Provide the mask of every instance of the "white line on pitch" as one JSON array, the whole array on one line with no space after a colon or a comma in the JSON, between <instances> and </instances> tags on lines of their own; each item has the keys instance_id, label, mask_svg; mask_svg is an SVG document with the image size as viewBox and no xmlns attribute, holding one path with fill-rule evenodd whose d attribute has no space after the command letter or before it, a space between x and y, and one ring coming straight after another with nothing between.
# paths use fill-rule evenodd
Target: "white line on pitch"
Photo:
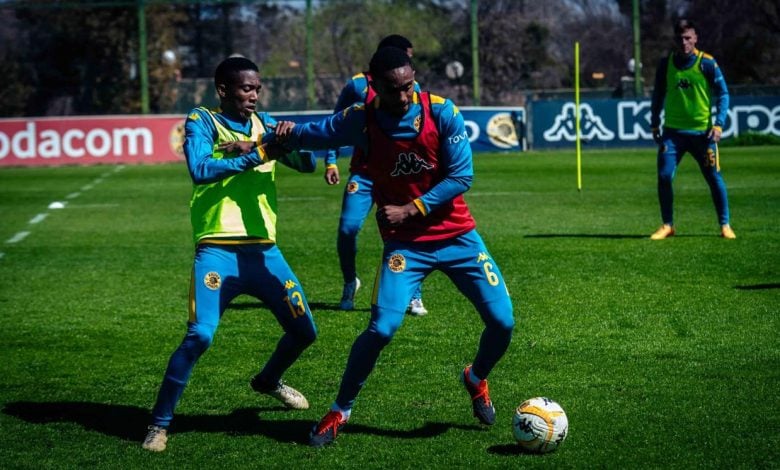
<instances>
[{"instance_id":1,"label":"white line on pitch","mask_svg":"<svg viewBox=\"0 0 780 470\"><path fill-rule=\"evenodd\" d=\"M113 207L117 207L120 205L117 203L95 203L93 204L70 204L69 203L68 208L92 208Z\"/></svg>"},{"instance_id":2,"label":"white line on pitch","mask_svg":"<svg viewBox=\"0 0 780 470\"><path fill-rule=\"evenodd\" d=\"M77 197L82 193L79 192L75 192L68 194L66 197L66 199L73 199Z\"/></svg>"},{"instance_id":3,"label":"white line on pitch","mask_svg":"<svg viewBox=\"0 0 780 470\"><path fill-rule=\"evenodd\" d=\"M47 217L48 213L41 213L39 214L38 214L29 221L29 224L35 224L39 223L45 219Z\"/></svg>"},{"instance_id":4,"label":"white line on pitch","mask_svg":"<svg viewBox=\"0 0 780 470\"><path fill-rule=\"evenodd\" d=\"M2 252L0 252L0 259L2 259L4 255L4 253Z\"/></svg>"},{"instance_id":5,"label":"white line on pitch","mask_svg":"<svg viewBox=\"0 0 780 470\"><path fill-rule=\"evenodd\" d=\"M86 191L90 190L95 186L92 184L87 184L81 188L81 191Z\"/></svg>"},{"instance_id":6,"label":"white line on pitch","mask_svg":"<svg viewBox=\"0 0 780 470\"><path fill-rule=\"evenodd\" d=\"M22 240L30 234L30 232L28 231L21 231L23 232L19 232L5 242L8 244L11 244L16 243Z\"/></svg>"}]
</instances>

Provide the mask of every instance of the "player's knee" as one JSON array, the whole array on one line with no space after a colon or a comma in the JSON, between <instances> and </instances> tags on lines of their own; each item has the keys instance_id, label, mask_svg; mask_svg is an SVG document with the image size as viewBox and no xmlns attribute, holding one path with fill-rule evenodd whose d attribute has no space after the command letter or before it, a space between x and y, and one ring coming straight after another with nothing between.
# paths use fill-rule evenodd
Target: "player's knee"
<instances>
[{"instance_id":1,"label":"player's knee","mask_svg":"<svg viewBox=\"0 0 780 470\"><path fill-rule=\"evenodd\" d=\"M362 221L359 219L346 219L342 218L340 221L338 231L339 235L345 237L355 237L359 232L362 226Z\"/></svg>"},{"instance_id":2,"label":"player's knee","mask_svg":"<svg viewBox=\"0 0 780 470\"><path fill-rule=\"evenodd\" d=\"M659 184L669 184L672 182L674 174L674 169L669 169L663 168L658 170L658 180Z\"/></svg>"},{"instance_id":3,"label":"player's knee","mask_svg":"<svg viewBox=\"0 0 780 470\"><path fill-rule=\"evenodd\" d=\"M302 348L306 348L315 342L317 338L317 332L313 325L309 328L307 328L300 331L295 335L298 343Z\"/></svg>"},{"instance_id":4,"label":"player's knee","mask_svg":"<svg viewBox=\"0 0 780 470\"><path fill-rule=\"evenodd\" d=\"M189 344L192 349L202 353L204 351L212 344L214 336L216 330L216 326L200 324L198 323L193 323L189 325L187 334L185 340Z\"/></svg>"},{"instance_id":5,"label":"player's knee","mask_svg":"<svg viewBox=\"0 0 780 470\"><path fill-rule=\"evenodd\" d=\"M386 320L386 318L378 321L373 320L370 322L368 330L384 345L388 344L400 326L400 322Z\"/></svg>"},{"instance_id":6,"label":"player's knee","mask_svg":"<svg viewBox=\"0 0 780 470\"><path fill-rule=\"evenodd\" d=\"M502 331L506 333L511 334L516 324L513 306L510 298L508 296L502 299L485 304L485 313L483 316L486 320L486 325L491 328Z\"/></svg>"}]
</instances>

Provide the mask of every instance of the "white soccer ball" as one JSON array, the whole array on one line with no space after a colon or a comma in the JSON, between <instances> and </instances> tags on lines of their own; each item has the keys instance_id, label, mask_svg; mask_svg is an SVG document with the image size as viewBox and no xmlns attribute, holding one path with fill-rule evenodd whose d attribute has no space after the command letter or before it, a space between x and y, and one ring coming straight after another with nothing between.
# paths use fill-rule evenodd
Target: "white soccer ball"
<instances>
[{"instance_id":1,"label":"white soccer ball","mask_svg":"<svg viewBox=\"0 0 780 470\"><path fill-rule=\"evenodd\" d=\"M512 424L513 434L520 447L527 451L537 453L546 453L557 449L564 441L568 432L568 419L562 407L554 401L545 397L536 397L525 401L517 407Z\"/></svg>"}]
</instances>

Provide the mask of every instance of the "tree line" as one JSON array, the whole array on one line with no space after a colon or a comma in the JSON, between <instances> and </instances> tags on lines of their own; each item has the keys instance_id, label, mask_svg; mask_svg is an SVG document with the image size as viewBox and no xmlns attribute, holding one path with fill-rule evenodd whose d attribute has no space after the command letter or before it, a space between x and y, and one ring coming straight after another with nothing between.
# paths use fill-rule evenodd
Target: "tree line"
<instances>
[{"instance_id":1,"label":"tree line","mask_svg":"<svg viewBox=\"0 0 780 470\"><path fill-rule=\"evenodd\" d=\"M155 112L180 112L176 105L185 91L192 102L210 97L212 71L222 59L236 53L258 62L263 77L273 85L263 100L270 109L301 103L311 109L332 109L341 86L351 76L365 68L377 42L386 34L399 33L411 39L415 46L414 64L422 87L452 98L461 105L472 104L471 0L323 0L312 3L312 64L316 79L316 102L305 102L306 39L306 14L301 2L275 0L231 2L148 2L146 8L147 48L151 110ZM52 7L53 1L35 0L9 7L0 2L0 72L5 84L0 90L0 117L62 115L130 114L140 112L138 53L138 20L136 8L103 1L63 2L61 7ZM581 43L581 86L600 90L620 89L621 77L631 76L627 64L633 55L632 0L482 0L477 3L480 105L519 105L528 95L573 87L574 74L574 41ZM640 0L641 74L646 85L652 84L657 62L672 49L672 22L682 15L692 18L699 28L699 47L715 56L730 85L780 86L780 7L775 0L732 1L722 0ZM464 65L462 78L448 79L444 68L454 60Z\"/></svg>"}]
</instances>

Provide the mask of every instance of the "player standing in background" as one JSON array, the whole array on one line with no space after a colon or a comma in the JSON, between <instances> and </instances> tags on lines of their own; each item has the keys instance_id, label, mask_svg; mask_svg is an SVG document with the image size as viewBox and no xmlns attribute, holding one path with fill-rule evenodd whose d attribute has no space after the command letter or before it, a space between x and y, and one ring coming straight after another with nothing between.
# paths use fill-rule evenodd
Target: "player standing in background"
<instances>
[{"instance_id":1,"label":"player standing in background","mask_svg":"<svg viewBox=\"0 0 780 470\"><path fill-rule=\"evenodd\" d=\"M684 154L688 152L695 158L705 179L709 185L721 230L721 236L733 240L736 236L730 225L730 217L726 186L720 171L718 145L726 119L729 103L728 89L723 74L712 56L696 49L697 39L696 29L693 23L686 19L679 19L675 25L676 51L660 61L657 69L651 107L651 124L654 141L659 144L657 164L658 172L658 194L663 225L651 235L651 240L662 240L675 234L673 219L673 181L677 167ZM664 109L663 135L660 130L660 113ZM716 110L713 124L711 111L713 100Z\"/></svg>"},{"instance_id":2,"label":"player standing in background","mask_svg":"<svg viewBox=\"0 0 780 470\"><path fill-rule=\"evenodd\" d=\"M275 131L278 139L293 148L330 148L343 145L356 145L368 154L367 170L374 183L373 195L377 208L377 220L384 243L382 263L378 270L374 288L370 323L353 344L337 397L330 410L310 433L310 445L321 446L333 442L340 428L349 419L355 399L374 367L381 351L390 341L404 319L407 300L427 275L435 269L444 272L473 304L485 325L473 363L462 370L461 377L471 399L473 413L482 424L492 425L495 421L495 410L488 392L487 377L509 346L514 326L513 306L502 274L475 228L475 223L462 195L471 185L473 175L472 154L462 115L451 101L434 95L414 91L414 70L409 56L398 48L382 48L375 53L370 62L371 84L377 95L371 102L356 105L321 121L297 125L291 122L280 122Z\"/></svg>"},{"instance_id":3,"label":"player standing in background","mask_svg":"<svg viewBox=\"0 0 780 470\"><path fill-rule=\"evenodd\" d=\"M372 206L373 202L371 197L372 183L365 168L366 156L359 147L354 147L350 167L350 175L344 191L337 238L337 250L344 281L343 292L339 308L343 310L353 310L355 295L361 284L356 271L357 237ZM372 99L375 93L369 86L370 74L364 71L352 77L343 88L335 106L334 113L338 113L355 103L363 103ZM395 47L406 51L410 58L413 56L413 45L407 38L395 34L384 37L378 44L377 50L386 47ZM326 169L324 177L328 184L332 185L340 183L339 169L336 164L337 154L336 150L329 150L325 158ZM422 301L421 286L414 293L407 309L408 314L416 316L426 315L427 311ZM415 83L416 91L420 91L419 86Z\"/></svg>"},{"instance_id":4,"label":"player standing in background","mask_svg":"<svg viewBox=\"0 0 780 470\"><path fill-rule=\"evenodd\" d=\"M196 246L191 281L187 332L181 344L171 356L152 414L152 421L142 447L151 451L164 451L167 441L167 432L177 403L188 381L194 365L211 344L220 319L228 304L240 294L252 295L267 305L285 332L262 370L251 381L252 390L272 396L292 409L307 409L307 399L296 390L282 383L281 376L316 339L316 328L305 296L298 280L275 243L277 208L274 175L276 162L269 158L279 156L281 161L300 171L313 172L315 162L310 152L286 154L258 144L266 130L277 123L269 115L256 111L261 85L257 65L242 57L231 57L220 63L215 72L215 84L220 100L220 110L211 111L202 107L194 109L186 120L184 149L187 166L193 181L193 190L190 205L194 239Z\"/></svg>"}]
</instances>

